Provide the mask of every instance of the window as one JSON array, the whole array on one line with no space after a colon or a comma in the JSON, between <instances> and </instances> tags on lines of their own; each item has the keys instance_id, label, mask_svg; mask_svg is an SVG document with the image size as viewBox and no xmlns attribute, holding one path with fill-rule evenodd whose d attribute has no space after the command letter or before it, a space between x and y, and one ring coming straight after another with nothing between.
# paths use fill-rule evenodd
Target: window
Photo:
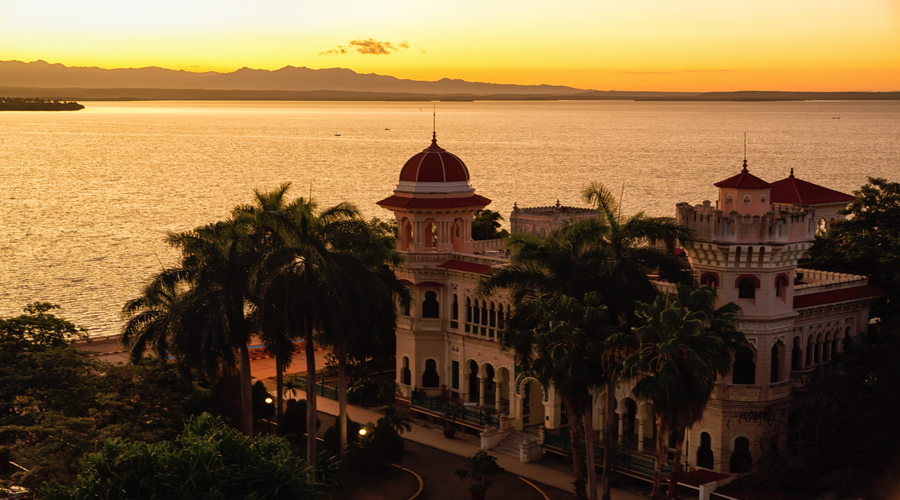
<instances>
[{"instance_id":1,"label":"window","mask_svg":"<svg viewBox=\"0 0 900 500\"><path fill-rule=\"evenodd\" d=\"M746 206L746 204L750 204L752 200L751 199L751 195L747 194L743 195L743 202Z\"/></svg>"},{"instance_id":2,"label":"window","mask_svg":"<svg viewBox=\"0 0 900 500\"><path fill-rule=\"evenodd\" d=\"M738 288L739 288L738 298L755 298L756 281L752 278L748 277L740 280Z\"/></svg>"},{"instance_id":3,"label":"window","mask_svg":"<svg viewBox=\"0 0 900 500\"><path fill-rule=\"evenodd\" d=\"M425 299L422 304L422 318L439 318L439 305L436 292L432 291L427 291L425 294Z\"/></svg>"},{"instance_id":4,"label":"window","mask_svg":"<svg viewBox=\"0 0 900 500\"><path fill-rule=\"evenodd\" d=\"M700 439L701 443L697 453L697 466L703 468L712 469L714 466L714 453L711 447L711 438L710 434L703 432Z\"/></svg>"},{"instance_id":5,"label":"window","mask_svg":"<svg viewBox=\"0 0 900 500\"><path fill-rule=\"evenodd\" d=\"M490 305L490 309L489 326L492 328L496 327L496 313L495 306L493 302L491 302Z\"/></svg>"},{"instance_id":6,"label":"window","mask_svg":"<svg viewBox=\"0 0 900 500\"><path fill-rule=\"evenodd\" d=\"M771 356L771 364L770 383L776 383L780 381L780 365L781 349L777 343L772 347Z\"/></svg>"},{"instance_id":7,"label":"window","mask_svg":"<svg viewBox=\"0 0 900 500\"><path fill-rule=\"evenodd\" d=\"M788 282L787 281L787 276L781 275L775 279L776 296L785 301L786 295L786 290Z\"/></svg>"},{"instance_id":8,"label":"window","mask_svg":"<svg viewBox=\"0 0 900 500\"><path fill-rule=\"evenodd\" d=\"M755 384L755 370L754 355L753 350L745 346L739 349L735 355L735 360L733 368L733 384Z\"/></svg>"},{"instance_id":9,"label":"window","mask_svg":"<svg viewBox=\"0 0 900 500\"><path fill-rule=\"evenodd\" d=\"M451 312L451 319L454 320L458 320L459 318L459 309L458 298L456 294L453 295L453 300Z\"/></svg>"},{"instance_id":10,"label":"window","mask_svg":"<svg viewBox=\"0 0 900 500\"><path fill-rule=\"evenodd\" d=\"M718 276L714 273L705 273L701 279L701 285L708 286L714 289L718 288Z\"/></svg>"},{"instance_id":11,"label":"window","mask_svg":"<svg viewBox=\"0 0 900 500\"><path fill-rule=\"evenodd\" d=\"M473 318L473 309L471 303L471 299L467 297L466 300L466 322L471 323Z\"/></svg>"},{"instance_id":12,"label":"window","mask_svg":"<svg viewBox=\"0 0 900 500\"><path fill-rule=\"evenodd\" d=\"M459 378L460 365L458 361L452 361L451 364L452 368L451 369L452 373L451 378L452 382L451 387L458 390L459 388L460 376Z\"/></svg>"},{"instance_id":13,"label":"window","mask_svg":"<svg viewBox=\"0 0 900 500\"><path fill-rule=\"evenodd\" d=\"M407 385L411 385L411 372L409 366L409 357L403 357L401 373L401 383Z\"/></svg>"},{"instance_id":14,"label":"window","mask_svg":"<svg viewBox=\"0 0 900 500\"><path fill-rule=\"evenodd\" d=\"M764 193L762 196L761 194L760 201L763 204L767 203L766 202L766 196Z\"/></svg>"},{"instance_id":15,"label":"window","mask_svg":"<svg viewBox=\"0 0 900 500\"><path fill-rule=\"evenodd\" d=\"M793 341L791 369L795 371L802 370L802 350L800 344L800 337L795 337Z\"/></svg>"},{"instance_id":16,"label":"window","mask_svg":"<svg viewBox=\"0 0 900 500\"><path fill-rule=\"evenodd\" d=\"M733 202L733 198L732 194L726 194L725 197L725 203L728 204L732 204Z\"/></svg>"},{"instance_id":17,"label":"window","mask_svg":"<svg viewBox=\"0 0 900 500\"><path fill-rule=\"evenodd\" d=\"M439 387L439 376L437 372L436 365L436 361L432 359L428 359L425 363L425 370L422 376L422 387L432 388Z\"/></svg>"},{"instance_id":18,"label":"window","mask_svg":"<svg viewBox=\"0 0 900 500\"><path fill-rule=\"evenodd\" d=\"M738 473L749 472L752 468L752 457L750 453L750 444L748 438L744 437L739 437L735 440L734 447L734 451L732 454L729 466L729 473Z\"/></svg>"}]
</instances>

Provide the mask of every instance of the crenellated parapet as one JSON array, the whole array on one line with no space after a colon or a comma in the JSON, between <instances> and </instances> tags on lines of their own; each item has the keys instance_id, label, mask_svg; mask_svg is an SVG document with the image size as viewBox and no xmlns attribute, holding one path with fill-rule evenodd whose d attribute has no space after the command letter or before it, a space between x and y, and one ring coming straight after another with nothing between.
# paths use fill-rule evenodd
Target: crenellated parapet
<instances>
[{"instance_id":1,"label":"crenellated parapet","mask_svg":"<svg viewBox=\"0 0 900 500\"><path fill-rule=\"evenodd\" d=\"M726 214L714 208L709 200L693 207L687 203L678 203L676 212L677 222L691 230L695 240L733 245L740 244L784 244L808 241L813 241L816 228L814 213L794 205L791 209L776 212L770 211L760 216L741 215L736 212Z\"/></svg>"}]
</instances>

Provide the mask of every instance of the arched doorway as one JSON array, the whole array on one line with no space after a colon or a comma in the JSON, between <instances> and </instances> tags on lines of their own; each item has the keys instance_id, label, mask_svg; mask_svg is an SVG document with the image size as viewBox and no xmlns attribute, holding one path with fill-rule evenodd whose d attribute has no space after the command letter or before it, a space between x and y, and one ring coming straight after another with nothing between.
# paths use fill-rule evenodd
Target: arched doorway
<instances>
[{"instance_id":1,"label":"arched doorway","mask_svg":"<svg viewBox=\"0 0 900 500\"><path fill-rule=\"evenodd\" d=\"M521 396L521 406L519 414L522 420L522 427L538 426L544 424L546 417L543 404L545 397L544 389L538 380L532 377L522 377L518 383L516 393Z\"/></svg>"},{"instance_id":2,"label":"arched doorway","mask_svg":"<svg viewBox=\"0 0 900 500\"><path fill-rule=\"evenodd\" d=\"M468 402L478 403L480 396L480 390L478 379L479 366L475 360L470 360L468 366L468 389L469 387L468 396L469 394Z\"/></svg>"},{"instance_id":3,"label":"arched doorway","mask_svg":"<svg viewBox=\"0 0 900 500\"><path fill-rule=\"evenodd\" d=\"M729 471L731 473L740 473L749 472L752 468L752 457L750 453L750 443L748 438L744 437L738 437L734 443L734 451L731 457Z\"/></svg>"},{"instance_id":4,"label":"arched doorway","mask_svg":"<svg viewBox=\"0 0 900 500\"><path fill-rule=\"evenodd\" d=\"M696 466L709 469L714 469L714 453L711 447L711 437L709 433L703 432L700 437L701 442L697 452Z\"/></svg>"}]
</instances>

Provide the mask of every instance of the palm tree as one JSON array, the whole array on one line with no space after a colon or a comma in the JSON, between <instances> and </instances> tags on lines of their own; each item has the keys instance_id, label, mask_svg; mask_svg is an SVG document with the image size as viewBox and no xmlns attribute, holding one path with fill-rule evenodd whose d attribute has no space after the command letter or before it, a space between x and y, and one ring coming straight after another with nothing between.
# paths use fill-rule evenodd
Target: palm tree
<instances>
[{"instance_id":1,"label":"palm tree","mask_svg":"<svg viewBox=\"0 0 900 500\"><path fill-rule=\"evenodd\" d=\"M181 264L175 273L179 284L189 288L190 303L200 319L195 325L205 344L226 345L232 350L221 353L223 365L231 369L235 367L234 350L239 354L242 420L244 433L251 437L253 433L253 417L250 365L248 343L250 334L249 323L244 311L252 311L250 276L259 258L259 252L252 244L243 228L231 219L180 233L168 233L166 239L169 244L182 250Z\"/></svg>"},{"instance_id":2,"label":"palm tree","mask_svg":"<svg viewBox=\"0 0 900 500\"><path fill-rule=\"evenodd\" d=\"M652 301L658 292L647 272L657 272L660 278L677 283L690 283L692 279L688 267L675 257L655 247L654 241L687 240L691 236L688 230L666 219L648 217L642 213L627 217L622 216L620 205L611 192L599 183L592 183L583 190L582 198L598 210L600 218L579 221L551 232L545 240L530 235L514 234L507 241L507 247L513 251L511 264L497 270L479 286L479 293L487 295L497 288L507 288L515 308L500 343L516 352L527 365L532 349L529 336L518 333L533 329L541 319L536 301L556 301L560 296L581 297L592 291L598 293L598 300L607 307L612 318L628 330L634 321L633 313L635 301ZM616 431L614 409L616 358L607 356L604 361L607 401L607 420L604 426L604 466L603 499L610 499L609 473L612 461L611 447Z\"/></svg>"},{"instance_id":3,"label":"palm tree","mask_svg":"<svg viewBox=\"0 0 900 500\"><path fill-rule=\"evenodd\" d=\"M582 454L581 442L585 437L583 419L590 414L591 395L590 390L602 385L606 376L602 367L602 356L607 349L604 340L609 334L597 330L608 329L608 308L599 304L597 293L591 292L584 297L582 301L563 295L553 302L538 300L536 304L541 320L531 332L520 332L521 336L529 336L534 355L529 369L544 386L552 386L565 402L569 414L571 447L575 479L574 483L576 498L586 499L585 458ZM594 468L593 449L589 445L588 467Z\"/></svg>"},{"instance_id":4,"label":"palm tree","mask_svg":"<svg viewBox=\"0 0 900 500\"><path fill-rule=\"evenodd\" d=\"M729 372L733 353L744 343L744 336L735 330L739 309L733 302L714 311L715 291L706 286L696 290L681 286L678 297L661 296L651 303L639 303L636 312L638 324L633 331L639 347L622 363L621 378L638 379L632 392L635 396L652 402L656 414L657 436L657 460L653 483L652 499L658 499L661 494L661 474L667 447L666 437L674 432L677 438L675 460L670 478L669 498L676 498L685 430L700 419L718 377Z\"/></svg>"}]
</instances>

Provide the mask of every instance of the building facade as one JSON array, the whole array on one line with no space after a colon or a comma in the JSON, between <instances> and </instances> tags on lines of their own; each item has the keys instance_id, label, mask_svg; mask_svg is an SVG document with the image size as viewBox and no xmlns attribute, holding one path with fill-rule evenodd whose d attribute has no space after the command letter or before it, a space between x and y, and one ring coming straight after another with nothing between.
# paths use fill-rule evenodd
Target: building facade
<instances>
[{"instance_id":1,"label":"building facade","mask_svg":"<svg viewBox=\"0 0 900 500\"><path fill-rule=\"evenodd\" d=\"M881 292L861 277L798 268L798 263L811 244L822 219L811 204L789 203L782 191L790 183L799 197L814 191L816 206L829 207L847 203L846 195L804 182L799 191L792 177L772 184L750 174L745 163L742 172L715 185L718 189L716 206L710 200L694 206L683 202L676 206L676 221L694 231L694 240L683 245L698 282L717 288L720 305L733 301L744 309L739 328L746 336L750 346L735 355L733 371L718 383L702 420L689 431L686 442L688 464L721 472L744 472L767 448L787 446L789 420L795 401L828 377L843 340L866 331L869 305ZM555 392L516 367L512 353L501 350L498 339L512 308L503 289L488 298L475 295L479 282L496 267L509 264L501 252L479 252L471 238L471 221L473 213L491 202L474 191L468 169L461 159L439 147L434 137L430 146L405 163L393 195L377 203L395 214L399 230L397 247L406 254L407 264L396 273L414 289L414 306L400 313L396 333L397 382L405 398L417 390L433 395L448 394L474 407L497 412L500 434L533 427L555 430L565 425L564 409ZM605 409L605 395L596 393L593 415L594 429L601 429L607 410L617 414L620 443L652 458L655 428L652 403L633 399L629 382L622 382L617 389L615 408ZM513 208L514 230L542 235L565 220L596 216L594 211L557 207ZM660 293L674 293L673 285L659 282Z\"/></svg>"}]
</instances>

